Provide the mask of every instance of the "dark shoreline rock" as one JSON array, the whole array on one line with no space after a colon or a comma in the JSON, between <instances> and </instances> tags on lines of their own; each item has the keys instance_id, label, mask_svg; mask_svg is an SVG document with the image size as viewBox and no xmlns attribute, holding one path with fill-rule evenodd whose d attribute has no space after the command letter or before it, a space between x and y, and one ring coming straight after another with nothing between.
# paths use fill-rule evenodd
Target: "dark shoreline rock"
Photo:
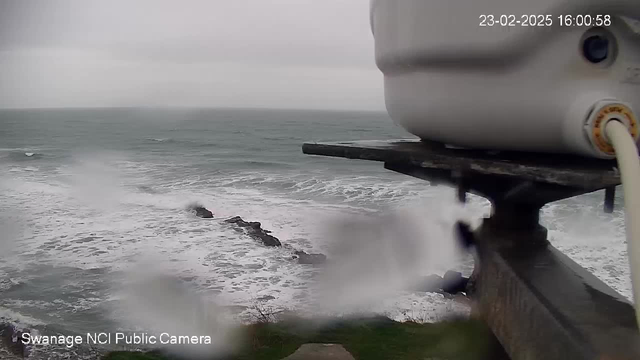
<instances>
[{"instance_id":1,"label":"dark shoreline rock","mask_svg":"<svg viewBox=\"0 0 640 360\"><path fill-rule=\"evenodd\" d=\"M0 337L2 341L3 347L13 354L20 357L25 358L29 355L29 351L26 346L22 341L22 337L23 331L18 330L14 325L6 323L2 323L0 326Z\"/></svg>"},{"instance_id":2,"label":"dark shoreline rock","mask_svg":"<svg viewBox=\"0 0 640 360\"><path fill-rule=\"evenodd\" d=\"M271 234L271 231L263 229L260 222L252 222L246 221L239 216L234 216L234 217L224 220L224 223L233 224L246 231L249 236L255 240L260 242L264 245L270 247L282 247L280 240ZM310 254L303 251L294 249L290 245L286 245L285 247L292 250L299 264L310 265L321 265L326 263L327 259L326 255L322 254ZM188 207L188 209L196 214L196 216L203 218L212 218L213 214L203 206L198 204L193 204Z\"/></svg>"},{"instance_id":3,"label":"dark shoreline rock","mask_svg":"<svg viewBox=\"0 0 640 360\"><path fill-rule=\"evenodd\" d=\"M467 292L466 288L469 280L468 278L462 276L461 272L447 271L443 277L436 275L431 275L423 277L419 284L413 288L413 291L439 293L454 295Z\"/></svg>"},{"instance_id":4,"label":"dark shoreline rock","mask_svg":"<svg viewBox=\"0 0 640 360\"><path fill-rule=\"evenodd\" d=\"M428 276L422 277L420 283L412 290L420 292L433 292L435 293L442 292L442 288L444 284L444 279L438 275L433 274Z\"/></svg>"},{"instance_id":5,"label":"dark shoreline rock","mask_svg":"<svg viewBox=\"0 0 640 360\"><path fill-rule=\"evenodd\" d=\"M199 204L192 204L187 207L188 210L192 212L197 216L201 218L213 218L213 213L209 210L207 209L203 206Z\"/></svg>"},{"instance_id":6,"label":"dark shoreline rock","mask_svg":"<svg viewBox=\"0 0 640 360\"><path fill-rule=\"evenodd\" d=\"M462 292L466 292L466 287L468 282L468 278L463 277L461 273L452 271L447 271L443 278L443 286L442 290L446 293L453 294L461 293Z\"/></svg>"},{"instance_id":7,"label":"dark shoreline rock","mask_svg":"<svg viewBox=\"0 0 640 360\"><path fill-rule=\"evenodd\" d=\"M270 231L261 228L261 223L257 222L248 222L244 220L238 216L236 216L231 218L223 221L226 223L234 224L242 228L245 228L249 236L250 236L255 240L262 242L265 246L274 247L278 247L282 246L281 242L274 236L270 235Z\"/></svg>"}]
</instances>

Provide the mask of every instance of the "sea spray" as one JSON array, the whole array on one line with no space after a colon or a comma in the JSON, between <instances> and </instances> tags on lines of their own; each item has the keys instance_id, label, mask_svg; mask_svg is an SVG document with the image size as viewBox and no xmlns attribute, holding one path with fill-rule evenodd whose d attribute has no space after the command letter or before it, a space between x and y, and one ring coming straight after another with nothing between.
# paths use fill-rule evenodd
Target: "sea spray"
<instances>
[{"instance_id":1,"label":"sea spray","mask_svg":"<svg viewBox=\"0 0 640 360\"><path fill-rule=\"evenodd\" d=\"M402 290L408 289L423 276L432 273L445 271L459 262L463 254L460 244L456 241L453 226L458 218L455 213L459 210L452 201L431 199L429 203L417 204L380 215L370 216L350 216L327 224L332 242L329 251L330 264L320 276L315 288L319 308L331 312L345 312L360 311Z\"/></svg>"},{"instance_id":2,"label":"sea spray","mask_svg":"<svg viewBox=\"0 0 640 360\"><path fill-rule=\"evenodd\" d=\"M228 354L235 350L237 337L234 326L222 317L222 311L211 301L199 295L195 291L160 267L161 263L152 264L143 264L130 272L129 277L131 281L122 288L122 301L119 309L125 317L128 326L142 328L146 339L152 339L146 345L163 348L172 353L195 358L204 358ZM135 333L122 336L122 341L135 342Z\"/></svg>"},{"instance_id":3,"label":"sea spray","mask_svg":"<svg viewBox=\"0 0 640 360\"><path fill-rule=\"evenodd\" d=\"M120 155L112 152L89 152L80 155L76 155L74 164L71 168L71 188L74 198L84 205L94 210L101 212L112 212L117 211L119 206L125 197L125 193L122 184L121 173L115 165L117 161L121 160Z\"/></svg>"}]
</instances>

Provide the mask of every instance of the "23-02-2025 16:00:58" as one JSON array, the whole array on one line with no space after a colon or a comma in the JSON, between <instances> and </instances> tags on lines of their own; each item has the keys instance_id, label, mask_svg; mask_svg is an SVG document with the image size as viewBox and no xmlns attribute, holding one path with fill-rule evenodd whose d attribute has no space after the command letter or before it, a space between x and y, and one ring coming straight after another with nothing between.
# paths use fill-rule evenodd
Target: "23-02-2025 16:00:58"
<instances>
[{"instance_id":1,"label":"23-02-2025 16:00:58","mask_svg":"<svg viewBox=\"0 0 640 360\"><path fill-rule=\"evenodd\" d=\"M520 26L525 27L535 26L546 27L557 25L564 27L573 26L584 26L588 27L595 26L610 26L612 23L612 15L560 15L556 16L550 15L509 15L505 14L501 15L487 15L483 14L479 16L479 27L491 27L495 26L508 27Z\"/></svg>"}]
</instances>

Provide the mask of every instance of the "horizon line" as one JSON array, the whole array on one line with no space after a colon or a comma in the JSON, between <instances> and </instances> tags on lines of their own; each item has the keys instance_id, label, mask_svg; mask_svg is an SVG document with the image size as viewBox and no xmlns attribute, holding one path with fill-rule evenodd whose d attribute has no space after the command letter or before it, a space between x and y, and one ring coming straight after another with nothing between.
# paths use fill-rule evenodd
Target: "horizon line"
<instances>
[{"instance_id":1,"label":"horizon line","mask_svg":"<svg viewBox=\"0 0 640 360\"><path fill-rule=\"evenodd\" d=\"M309 108L292 108L248 106L249 107L227 106L192 106L170 105L155 105L151 106L53 106L31 107L0 107L0 111L31 110L114 110L159 109L172 109L195 110L267 110L290 111L316 111L339 112L354 112L377 113L382 113L387 114L387 110L363 109L349 109Z\"/></svg>"}]
</instances>

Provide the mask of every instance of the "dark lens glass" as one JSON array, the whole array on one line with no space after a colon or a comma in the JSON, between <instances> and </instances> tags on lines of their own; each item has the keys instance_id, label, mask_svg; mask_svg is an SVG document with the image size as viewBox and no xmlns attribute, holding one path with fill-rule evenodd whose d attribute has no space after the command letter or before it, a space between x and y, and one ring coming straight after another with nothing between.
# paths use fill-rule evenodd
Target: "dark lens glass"
<instances>
[{"instance_id":1,"label":"dark lens glass","mask_svg":"<svg viewBox=\"0 0 640 360\"><path fill-rule=\"evenodd\" d=\"M584 41L583 46L583 51L585 58L589 61L593 63L599 63L607 59L609 55L609 40L602 36L597 35L589 37Z\"/></svg>"}]
</instances>

